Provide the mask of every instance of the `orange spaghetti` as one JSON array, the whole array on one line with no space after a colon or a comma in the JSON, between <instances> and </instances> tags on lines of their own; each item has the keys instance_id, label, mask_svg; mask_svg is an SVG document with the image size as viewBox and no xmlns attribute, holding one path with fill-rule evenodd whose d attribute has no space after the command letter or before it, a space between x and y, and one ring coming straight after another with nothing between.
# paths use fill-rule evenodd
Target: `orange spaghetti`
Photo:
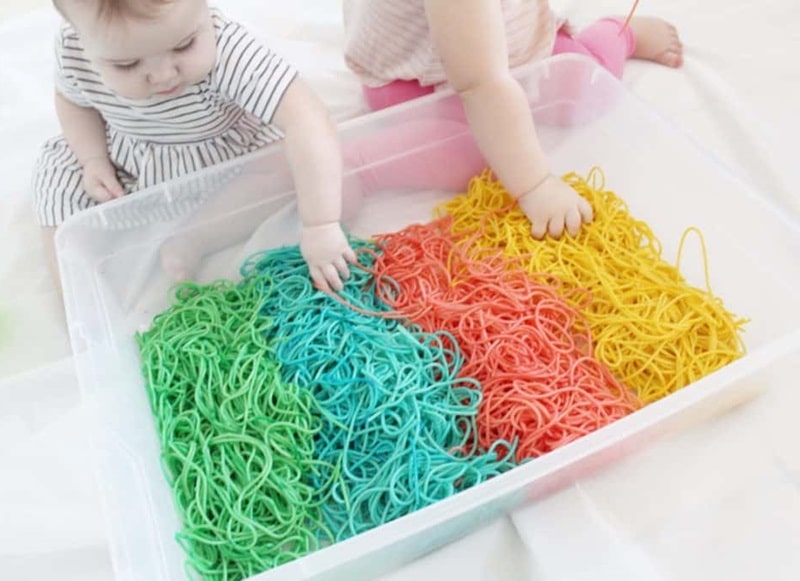
<instances>
[{"instance_id":1,"label":"orange spaghetti","mask_svg":"<svg viewBox=\"0 0 800 581\"><path fill-rule=\"evenodd\" d=\"M634 396L617 382L607 368L593 357L591 337L581 316L555 293L552 287L529 277L515 260L489 253L473 262L455 242L450 233L452 219L446 218L427 225L414 225L396 233L380 236L378 241L383 250L374 264L375 293L391 307L427 332L444 331L451 333L467 360L460 374L480 380L483 394L478 416L478 437L480 447L490 446L498 440L517 443L517 460L539 456L623 417L640 406Z\"/></svg>"}]
</instances>

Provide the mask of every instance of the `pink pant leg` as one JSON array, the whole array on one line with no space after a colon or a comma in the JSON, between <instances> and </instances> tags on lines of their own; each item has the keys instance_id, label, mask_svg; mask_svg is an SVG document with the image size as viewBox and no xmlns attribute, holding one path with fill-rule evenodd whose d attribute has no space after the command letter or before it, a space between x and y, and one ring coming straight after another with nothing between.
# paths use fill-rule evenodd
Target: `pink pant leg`
<instances>
[{"instance_id":1,"label":"pink pant leg","mask_svg":"<svg viewBox=\"0 0 800 581\"><path fill-rule=\"evenodd\" d=\"M625 61L633 55L636 46L635 37L629 26L620 34L624 20L616 18L606 18L598 21L584 29L573 37L562 30L558 32L554 47L553 54L570 53L582 54L593 58L616 77L621 78Z\"/></svg>"},{"instance_id":2,"label":"pink pant leg","mask_svg":"<svg viewBox=\"0 0 800 581\"><path fill-rule=\"evenodd\" d=\"M466 191L469 180L485 168L486 163L477 146L466 122L455 119L431 118L415 120L379 132L343 146L346 166L351 168L371 165L382 160L389 160L374 167L363 169L359 175L359 180L366 196L380 190L408 188L415 189L433 189L456 192Z\"/></svg>"},{"instance_id":3,"label":"pink pant leg","mask_svg":"<svg viewBox=\"0 0 800 581\"><path fill-rule=\"evenodd\" d=\"M469 180L485 168L486 164L475 143L465 119L459 99L455 96L437 106L437 117L412 119L407 122L344 145L345 165L350 168L371 165L381 160L391 160L375 167L362 170L359 175L360 187L368 195L380 190L408 188L415 189L434 189L458 192L465 191ZM433 87L422 86L416 81L398 80L379 88L363 87L363 94L371 110L379 110L435 92Z\"/></svg>"},{"instance_id":4,"label":"pink pant leg","mask_svg":"<svg viewBox=\"0 0 800 581\"><path fill-rule=\"evenodd\" d=\"M374 111L379 110L435 92L433 86L423 86L417 81L396 80L386 85L379 87L371 87L363 86L362 90L367 103L370 109Z\"/></svg>"}]
</instances>

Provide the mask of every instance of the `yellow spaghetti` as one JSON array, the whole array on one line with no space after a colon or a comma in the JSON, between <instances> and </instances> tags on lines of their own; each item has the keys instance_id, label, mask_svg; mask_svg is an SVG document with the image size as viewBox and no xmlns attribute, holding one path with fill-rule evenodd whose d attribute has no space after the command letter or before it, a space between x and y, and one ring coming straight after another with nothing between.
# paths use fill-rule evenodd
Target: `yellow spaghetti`
<instances>
[{"instance_id":1,"label":"yellow spaghetti","mask_svg":"<svg viewBox=\"0 0 800 581\"><path fill-rule=\"evenodd\" d=\"M560 292L569 303L583 310L595 342L595 354L622 383L632 388L644 403L655 401L721 368L744 354L744 346L739 334L746 321L729 312L711 291L706 272L706 291L690 286L677 268L662 260L660 243L647 224L632 217L625 203L611 191L606 190L603 173L595 167L585 179L573 173L563 178L593 205L595 216L594 222L584 227L576 238L535 240L530 233L530 223L501 185L488 171L473 179L467 193L443 204L437 213L453 215L452 233L479 257L481 250L502 248L506 255L520 258L528 274L560 280Z\"/></svg>"}]
</instances>

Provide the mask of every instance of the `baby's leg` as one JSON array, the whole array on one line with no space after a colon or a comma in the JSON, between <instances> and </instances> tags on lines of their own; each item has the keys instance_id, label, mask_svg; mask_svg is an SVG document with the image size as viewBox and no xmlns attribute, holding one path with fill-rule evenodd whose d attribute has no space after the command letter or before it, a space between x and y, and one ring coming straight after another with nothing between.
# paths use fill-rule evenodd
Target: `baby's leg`
<instances>
[{"instance_id":1,"label":"baby's leg","mask_svg":"<svg viewBox=\"0 0 800 581\"><path fill-rule=\"evenodd\" d=\"M381 87L362 87L364 97L370 109L376 111L414 99L434 92L434 88L430 86L423 86L417 81L396 80L389 84Z\"/></svg>"},{"instance_id":2,"label":"baby's leg","mask_svg":"<svg viewBox=\"0 0 800 581\"><path fill-rule=\"evenodd\" d=\"M358 174L366 196L378 191L394 189L433 189L457 192L465 191L470 179L486 167L486 163L477 146L466 122L454 120L433 118L416 120L383 130L345 145L345 161L348 168L363 168Z\"/></svg>"},{"instance_id":3,"label":"baby's leg","mask_svg":"<svg viewBox=\"0 0 800 581\"><path fill-rule=\"evenodd\" d=\"M470 178L480 172L486 164L475 143L457 96L435 105L435 117L423 118L411 118L392 127L343 145L346 169L363 168L358 175L365 196L386 189L435 189L458 192L465 190ZM365 98L371 109L378 110L430 94L434 91L432 87L424 87L415 81L396 81L383 87L375 88L363 87Z\"/></svg>"},{"instance_id":4,"label":"baby's leg","mask_svg":"<svg viewBox=\"0 0 800 581\"><path fill-rule=\"evenodd\" d=\"M54 235L57 226L70 216L98 204L86 194L83 185L83 171L79 162L63 137L56 137L46 142L36 163L33 182L34 204L35 215L42 228L42 237L45 256L53 281L61 293L61 284L54 243Z\"/></svg>"},{"instance_id":5,"label":"baby's leg","mask_svg":"<svg viewBox=\"0 0 800 581\"><path fill-rule=\"evenodd\" d=\"M553 54L570 53L584 54L593 58L618 78L622 76L624 64L628 58L635 58L649 60L671 67L676 67L682 65L682 47L675 27L660 19L647 17L637 17L632 20L629 27L623 28L624 20L620 18L607 18L598 21L573 36L569 35L563 30L559 31L554 47Z\"/></svg>"},{"instance_id":6,"label":"baby's leg","mask_svg":"<svg viewBox=\"0 0 800 581\"><path fill-rule=\"evenodd\" d=\"M622 76L625 61L633 55L636 45L635 35L631 29L627 28L621 33L622 25L624 21L615 19L604 19L596 22L572 37L562 29L558 33L552 54L573 53L581 54L591 57L618 78Z\"/></svg>"},{"instance_id":7,"label":"baby's leg","mask_svg":"<svg viewBox=\"0 0 800 581\"><path fill-rule=\"evenodd\" d=\"M52 278L55 283L60 295L62 294L62 287L55 248L54 235L55 237L56 227L48 227L46 226L41 228L41 237L44 254L48 269Z\"/></svg>"},{"instance_id":8,"label":"baby's leg","mask_svg":"<svg viewBox=\"0 0 800 581\"><path fill-rule=\"evenodd\" d=\"M86 194L83 185L83 174L82 167L64 138L58 137L49 140L45 143L39 158L36 163L33 183L34 195L34 208L37 219L42 226L56 227L70 216L98 204Z\"/></svg>"},{"instance_id":9,"label":"baby's leg","mask_svg":"<svg viewBox=\"0 0 800 581\"><path fill-rule=\"evenodd\" d=\"M275 156L253 158L235 170L226 171L220 168L210 168L177 184L167 184L174 192L174 200L186 200L190 208L187 221L181 224L177 232L163 243L161 249L161 259L163 270L175 280L186 280L194 277L199 264L204 257L245 241L278 209L294 200L293 180L287 166L276 162ZM189 198L203 198L189 203Z\"/></svg>"}]
</instances>

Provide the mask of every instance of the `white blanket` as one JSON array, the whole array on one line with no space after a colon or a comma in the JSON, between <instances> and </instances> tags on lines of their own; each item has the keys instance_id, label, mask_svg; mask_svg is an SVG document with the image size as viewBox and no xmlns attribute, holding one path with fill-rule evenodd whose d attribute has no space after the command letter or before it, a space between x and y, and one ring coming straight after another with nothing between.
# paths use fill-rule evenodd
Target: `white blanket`
<instances>
[{"instance_id":1,"label":"white blanket","mask_svg":"<svg viewBox=\"0 0 800 581\"><path fill-rule=\"evenodd\" d=\"M526 512L501 522L396 574L391 579L460 575L462 579L510 579L525 568L539 579L580 579L583 569L573 554L594 553L597 578L606 578L601 571L626 579L713 579L723 572L733 578L800 579L800 560L787 549L800 546L800 452L785 442L800 441L785 410L798 407L790 387L798 366L787 362L776 375L770 397L719 425L693 428L679 440L653 449L647 457L607 471L591 488L569 491ZM49 279L30 205L29 175L40 143L58 130L52 107L51 34L58 22L51 10L39 11L0 24L0 168L0 234L0 378L29 372L0 384L0 567L3 579L110 579L110 563L81 423L81 410L58 298ZM800 19L793 0L653 0L642 2L641 12L661 15L677 23L686 46L686 66L678 72L643 63L630 63L623 81L631 90L692 136L714 156L781 204L789 214L800 215L800 194L795 187L800 173L790 154L794 136L800 132L797 97L800 92ZM358 83L342 63L339 3L333 0L274 1L228 0L220 5L231 15L249 24L299 67L340 121L364 113ZM657 487L682 469L705 483L698 500L719 492L719 502L702 507L687 495L661 494L661 509L649 511L647 526L632 527L637 515L625 510L625 495L636 485ZM624 13L630 5L622 0L565 0L552 5L578 25L600 15ZM754 433L769 452L772 471L736 464L736 447L747 443L742 433ZM747 484L724 482L717 474L750 475ZM703 456L687 468L683 454L696 451L702 442ZM691 478L674 478L674 486L691 487ZM788 476L782 480L774 468L779 464ZM739 566L755 559L754 570Z\"/></svg>"}]
</instances>

